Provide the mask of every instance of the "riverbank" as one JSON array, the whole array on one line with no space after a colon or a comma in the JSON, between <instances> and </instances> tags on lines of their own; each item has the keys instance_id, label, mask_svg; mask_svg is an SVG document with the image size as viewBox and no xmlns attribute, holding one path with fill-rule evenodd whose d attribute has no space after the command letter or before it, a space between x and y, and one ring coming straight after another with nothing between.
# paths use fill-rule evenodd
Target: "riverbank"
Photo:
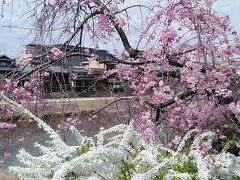
<instances>
[{"instance_id":1,"label":"riverbank","mask_svg":"<svg viewBox=\"0 0 240 180\"><path fill-rule=\"evenodd\" d=\"M115 104L119 107L118 110L120 111L123 109L120 107L125 107L134 97L130 96L128 97L99 97L79 98L68 98L50 99L46 99L44 104L41 104L37 102L32 102L32 107L38 112L35 114L48 115L53 115L72 114L78 114L82 113L98 111L98 110L111 105L111 106ZM0 106L4 107L7 105L3 102L0 102ZM20 116L18 115L20 114L16 113L12 116ZM108 107L107 111L111 111Z\"/></svg>"}]
</instances>

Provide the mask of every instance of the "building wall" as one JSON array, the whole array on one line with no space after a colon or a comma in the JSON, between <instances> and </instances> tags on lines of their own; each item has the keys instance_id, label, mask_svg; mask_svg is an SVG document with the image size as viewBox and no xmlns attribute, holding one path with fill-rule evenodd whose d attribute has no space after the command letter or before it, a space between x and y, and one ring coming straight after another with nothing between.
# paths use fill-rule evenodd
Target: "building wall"
<instances>
[{"instance_id":1,"label":"building wall","mask_svg":"<svg viewBox=\"0 0 240 180\"><path fill-rule=\"evenodd\" d=\"M96 69L101 69L105 70L106 68L106 64L102 63L100 63L94 58L89 58L89 68Z\"/></svg>"},{"instance_id":2,"label":"building wall","mask_svg":"<svg viewBox=\"0 0 240 180\"><path fill-rule=\"evenodd\" d=\"M19 60L19 64L22 65L26 65L30 63L33 58L33 57L32 53L27 53L27 47L24 47L20 56Z\"/></svg>"}]
</instances>

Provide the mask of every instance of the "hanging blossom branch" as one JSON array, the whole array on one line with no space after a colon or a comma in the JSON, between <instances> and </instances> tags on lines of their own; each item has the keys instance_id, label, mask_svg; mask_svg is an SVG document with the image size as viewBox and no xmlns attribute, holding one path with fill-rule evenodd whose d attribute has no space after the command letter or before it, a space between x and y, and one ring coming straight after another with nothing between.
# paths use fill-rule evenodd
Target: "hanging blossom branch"
<instances>
[{"instance_id":1,"label":"hanging blossom branch","mask_svg":"<svg viewBox=\"0 0 240 180\"><path fill-rule=\"evenodd\" d=\"M190 49L192 50L183 51L185 52L175 53L171 55L167 55L166 58L167 59L168 59L169 64L174 66L182 68L184 65L180 63L178 63L179 56L182 55L195 51L197 49ZM152 60L137 62L133 61L125 60L120 59L114 56L111 57L117 62L121 64L132 65L145 65L151 63L155 63L157 62L156 60L150 61ZM203 70L202 70L203 72L205 71ZM142 52L144 52L143 50Z\"/></svg>"},{"instance_id":2,"label":"hanging blossom branch","mask_svg":"<svg viewBox=\"0 0 240 180\"><path fill-rule=\"evenodd\" d=\"M96 11L90 14L83 20L79 26L67 41L66 41L58 48L60 49L71 42L78 33L83 27L88 20L93 17L97 15L103 13L100 11ZM37 71L41 71L44 70L53 65L64 59L64 57L60 58L59 58L55 60L50 61L39 66L30 72L25 74L19 78L17 79L24 79L22 78L26 77L31 74ZM39 55L35 57L32 58L38 58L46 56L52 51L50 49L49 51L43 54ZM67 56L71 57L71 52L75 49L73 49L67 52L66 53L66 58Z\"/></svg>"},{"instance_id":3,"label":"hanging blossom branch","mask_svg":"<svg viewBox=\"0 0 240 180\"><path fill-rule=\"evenodd\" d=\"M105 109L113 104L118 102L121 101L132 99L134 99L134 97L126 97L122 98L119 98L106 105L98 110L90 114L93 116L97 114Z\"/></svg>"},{"instance_id":4,"label":"hanging blossom branch","mask_svg":"<svg viewBox=\"0 0 240 180\"><path fill-rule=\"evenodd\" d=\"M100 1L102 0L98 0L93 3L95 3L99 6L103 6L102 8L104 13L104 11L108 13L107 15L111 21L119 35L123 45L125 49L129 54L131 58L136 58L140 57L143 52L144 54L144 51L141 51L137 49L134 49L130 44L126 34L123 29L119 24L115 22L116 18L114 15L112 15L110 10L105 6L102 5L104 4ZM166 59L168 59L169 64L178 67L183 67L183 65L182 64L177 62L176 58L178 55L182 55L196 50L195 48L193 49L187 50L186 52L176 53L173 55L166 54ZM129 62L122 60L120 60L116 58L115 60L121 63L125 64L138 65L142 65L147 63L151 63L154 61L138 62Z\"/></svg>"},{"instance_id":5,"label":"hanging blossom branch","mask_svg":"<svg viewBox=\"0 0 240 180\"><path fill-rule=\"evenodd\" d=\"M5 102L7 106L9 106L14 110L22 115L27 117L36 122L38 126L44 130L49 136L52 140L52 142L51 142L55 149L54 152L57 157L59 157L58 159L58 161L60 157L64 159L72 156L68 154L74 152L76 148L77 147L73 146L69 149L69 148L61 139L60 135L55 131L48 125L43 121L21 105L10 99L2 93L0 93L0 99L1 99ZM39 148L44 152L45 152L44 147L43 149ZM36 144L36 148L37 147L40 145Z\"/></svg>"},{"instance_id":6,"label":"hanging blossom branch","mask_svg":"<svg viewBox=\"0 0 240 180\"><path fill-rule=\"evenodd\" d=\"M65 58L74 56L83 55L87 57L93 57L85 53L71 53L74 49L74 48L71 50L66 52L66 55L61 58L55 59L57 60L52 60L43 64L42 64L30 72L25 74L22 76L18 78L18 80L22 79L33 73L37 71L42 71L64 59ZM115 26L122 40L123 44L125 48L129 53L131 57L136 58L139 53L143 53L145 51L133 50L123 30L120 26L116 25ZM106 7L102 7L103 10L96 11L87 16L81 23L79 26L67 41L61 45L59 49L60 49L71 42L78 33L83 27L89 19L97 15L102 14L103 14ZM176 53L172 55L167 55L166 57L168 60L170 65L172 65L178 67L183 67L183 65L182 64L177 62L178 56L181 55L194 51L197 49L192 49L180 53ZM117 62L121 64L134 65L142 65L150 63L155 63L155 61L153 61L131 62L126 60L122 60L114 56L111 57ZM175 78L179 78L180 76L178 72L176 71L167 71L161 73L165 76L169 76ZM43 57L48 55L51 51L50 49L49 52L33 57L34 59Z\"/></svg>"},{"instance_id":7,"label":"hanging blossom branch","mask_svg":"<svg viewBox=\"0 0 240 180\"><path fill-rule=\"evenodd\" d=\"M186 134L179 143L175 151L154 143L154 141L144 141L139 134L134 129L134 122L131 122L130 125L118 125L106 130L102 130L96 135L97 141L95 144L92 138L84 137L73 127L71 127L72 132L77 138L80 146L70 146L65 144L57 133L52 128L21 105L10 99L0 92L0 98L17 112L32 119L49 134L51 139L50 146L44 146L37 143L34 146L39 148L43 155L38 157L33 156L22 149L17 156L24 166L16 167L10 167L10 171L16 173L20 178L27 179L37 178L46 179L50 177L54 180L58 180L71 175L80 178L97 178L116 179L120 178L123 179L130 178L134 180L141 179L165 178L168 179L176 178L187 179L197 178L202 179L209 179L213 178L226 179L226 177L233 178L240 178L240 157L228 152L229 144L226 144L220 152L213 154L210 152L215 150L212 144L218 140L217 134L213 132L207 132L200 135L201 130L197 129L193 129ZM235 140L236 147L240 147L239 142ZM110 139L108 138L110 134L113 134Z\"/></svg>"},{"instance_id":8,"label":"hanging blossom branch","mask_svg":"<svg viewBox=\"0 0 240 180\"><path fill-rule=\"evenodd\" d=\"M101 3L101 1L97 1L96 4L100 7L95 11L90 14L83 20L79 26L67 41L61 45L60 49L71 42L76 35L77 35L79 31L83 29L84 24L90 19L95 16L100 14L104 14L105 11L109 12L110 11L106 6ZM126 50L130 53L130 57L136 58L140 52L144 52L145 51L134 50L131 46L126 35L124 31L118 24L114 23L115 17L112 15L110 15L110 18L113 22L114 26L119 34L119 35ZM43 64L32 71L20 77L19 79L21 79L35 72L40 70L41 71L58 62L62 60L63 60L63 58L59 58L59 59L48 62ZM190 50L188 50L185 52L178 53L173 55L168 55L166 56L169 61L169 64L175 66L179 67L183 67L184 66L177 62L176 58L179 54L180 55L194 51L196 50L194 49ZM119 58L114 57L113 59L120 63L125 64L138 65L142 65L148 63L153 63L152 61L140 62L130 62L118 59ZM179 77L178 73L173 72L167 73L168 72L163 72L164 75L168 74L168 76L176 77L178 78ZM47 55L50 52L47 52L43 54L35 57L33 58L39 58ZM74 56L71 52L71 51L67 52L66 53L66 57L69 57Z\"/></svg>"},{"instance_id":9,"label":"hanging blossom branch","mask_svg":"<svg viewBox=\"0 0 240 180\"><path fill-rule=\"evenodd\" d=\"M59 139L59 138L61 139L59 135L50 127L44 122L36 116L29 111L29 110L25 108L20 104L19 104L14 101L10 99L2 93L0 93L0 99L2 99L6 104L11 106L15 111L20 113L22 115L26 116L35 121L36 121L40 128L43 128L44 130L45 131L52 135L51 139L52 138L56 138Z\"/></svg>"},{"instance_id":10,"label":"hanging blossom branch","mask_svg":"<svg viewBox=\"0 0 240 180\"><path fill-rule=\"evenodd\" d=\"M122 54L123 58L117 57L112 60L122 65L116 70L112 71L118 74L119 79L130 87L134 96L137 96L138 104L133 107L135 118L139 127L139 132L145 132L150 135L149 130L155 131L156 126L149 119L153 120L158 120L159 114L164 112L162 123L157 127L160 132L165 132L166 128L171 128L171 131L181 134L197 126L207 129L211 125L216 125L216 129L222 129L223 125L230 127L230 129L238 123L240 118L240 103L237 101L239 85L234 80L239 79L240 73L240 64L237 59L240 55L240 38L230 25L229 17L225 16L221 16L212 10L213 5L213 1L196 0L190 1L159 1L154 3L150 10L149 14L145 14L141 22L132 22L131 13L131 7L121 11L122 6L127 1L117 0L112 0L108 1L102 0L88 0L75 3L68 1L45 1L51 5L48 10L45 6L41 6L41 10L42 14L33 16L41 20L42 29L49 25L49 31L52 27L59 26L67 26L70 38L66 45L70 44L75 40L82 42L82 35L87 34L95 47L99 47L99 41L103 44L110 45L110 41L116 38L124 47ZM136 35L140 37L135 49L130 34L137 29ZM37 69L44 69L58 61L64 60L63 58L54 59ZM228 118L233 116L226 116L227 112L233 113L236 118L233 123L229 123ZM86 20L83 30L82 20L96 12L100 13ZM80 27L80 31L76 32L76 27ZM145 106L150 103L153 106ZM74 25L73 32L70 31ZM60 18L56 19L56 14Z\"/></svg>"}]
</instances>

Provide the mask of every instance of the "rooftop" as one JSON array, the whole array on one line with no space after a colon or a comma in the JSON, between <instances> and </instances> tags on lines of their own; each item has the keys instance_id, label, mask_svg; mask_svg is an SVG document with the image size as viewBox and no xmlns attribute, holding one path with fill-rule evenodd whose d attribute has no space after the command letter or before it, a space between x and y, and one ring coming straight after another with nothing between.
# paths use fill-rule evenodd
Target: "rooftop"
<instances>
[{"instance_id":1,"label":"rooftop","mask_svg":"<svg viewBox=\"0 0 240 180\"><path fill-rule=\"evenodd\" d=\"M0 61L5 61L12 62L16 60L12 59L5 55L0 55Z\"/></svg>"}]
</instances>

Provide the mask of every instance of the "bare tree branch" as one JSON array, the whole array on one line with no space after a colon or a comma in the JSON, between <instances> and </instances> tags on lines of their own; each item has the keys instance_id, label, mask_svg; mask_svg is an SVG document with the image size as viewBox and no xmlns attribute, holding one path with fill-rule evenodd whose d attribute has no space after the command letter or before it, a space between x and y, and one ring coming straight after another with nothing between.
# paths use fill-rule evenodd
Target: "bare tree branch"
<instances>
[{"instance_id":1,"label":"bare tree branch","mask_svg":"<svg viewBox=\"0 0 240 180\"><path fill-rule=\"evenodd\" d=\"M97 114L108 107L117 102L120 101L132 99L135 97L124 97L122 98L117 99L103 107L91 114L92 116Z\"/></svg>"},{"instance_id":2,"label":"bare tree branch","mask_svg":"<svg viewBox=\"0 0 240 180\"><path fill-rule=\"evenodd\" d=\"M88 20L93 17L97 15L103 13L100 11L96 11L86 17L81 23L74 33L71 36L66 42L61 45L59 49L70 43L72 40L83 27ZM41 71L46 69L52 65L53 65L62 60L64 58L58 58L60 59L50 61L41 65L33 70L25 74L19 78L17 79L19 80L24 78L37 71L41 70ZM34 57L35 58L39 58L45 56L49 53L51 52L49 51L41 55ZM66 56L72 52L70 51L68 52L67 52Z\"/></svg>"}]
</instances>

